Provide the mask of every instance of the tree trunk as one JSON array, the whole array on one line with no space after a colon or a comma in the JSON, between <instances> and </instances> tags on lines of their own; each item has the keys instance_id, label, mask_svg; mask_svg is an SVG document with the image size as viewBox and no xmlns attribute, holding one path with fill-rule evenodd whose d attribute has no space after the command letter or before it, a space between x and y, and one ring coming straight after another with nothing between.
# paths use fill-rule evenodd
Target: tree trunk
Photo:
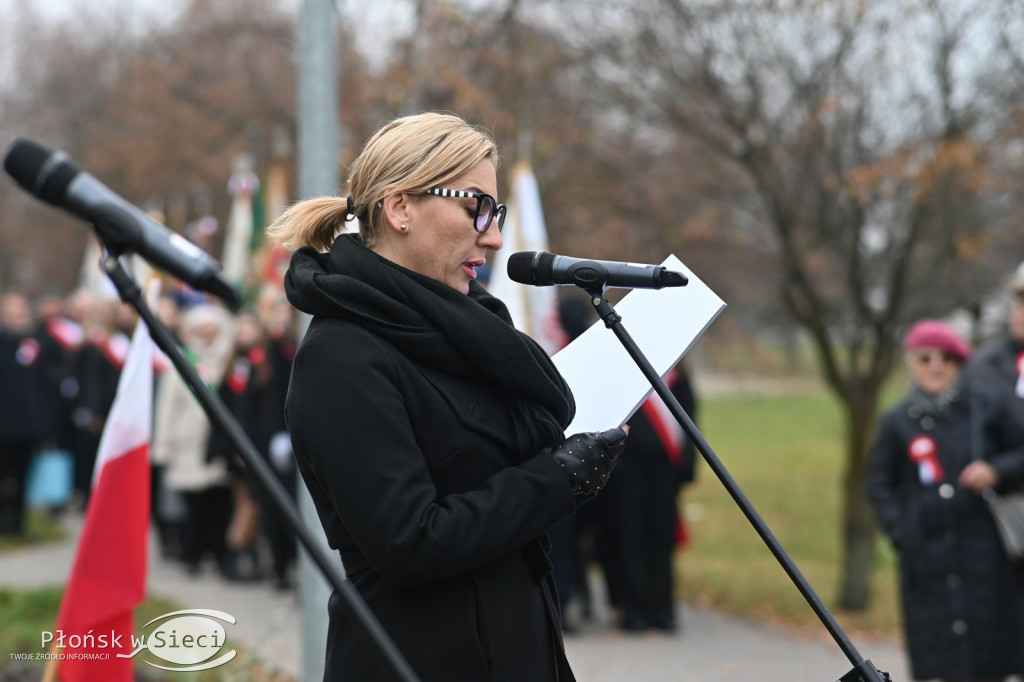
<instances>
[{"instance_id":1,"label":"tree trunk","mask_svg":"<svg viewBox=\"0 0 1024 682\"><path fill-rule=\"evenodd\" d=\"M874 514L866 496L864 486L867 453L871 438L877 403L878 389L869 389L853 397L844 397L844 406L847 418L847 463L843 486L842 551L838 603L839 610L860 611L866 609L870 600L870 570L875 546L876 528Z\"/></svg>"}]
</instances>

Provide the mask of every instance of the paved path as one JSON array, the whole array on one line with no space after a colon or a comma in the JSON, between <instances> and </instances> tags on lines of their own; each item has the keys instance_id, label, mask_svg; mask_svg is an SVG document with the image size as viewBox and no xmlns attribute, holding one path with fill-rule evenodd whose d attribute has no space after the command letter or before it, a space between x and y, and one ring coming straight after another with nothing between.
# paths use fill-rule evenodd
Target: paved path
<instances>
[{"instance_id":1,"label":"paved path","mask_svg":"<svg viewBox=\"0 0 1024 682\"><path fill-rule=\"evenodd\" d=\"M683 605L681 609L682 630L672 635L653 634L635 635L622 633L607 627L607 622L568 638L567 647L574 670L580 682L651 681L696 682L833 682L853 667L822 627L822 638L798 637L740 619ZM905 658L901 651L887 645L880 646L854 642L859 652L897 680L907 680Z\"/></svg>"},{"instance_id":2,"label":"paved path","mask_svg":"<svg viewBox=\"0 0 1024 682\"><path fill-rule=\"evenodd\" d=\"M565 637L568 655L580 682L834 682L853 667L823 630L820 638L801 638L740 619L682 605L680 631L674 634L624 634L609 627L609 613L598 608L593 621L582 625L577 633ZM230 634L260 659L298 679L301 669L301 630L298 604L294 592L277 592L268 584L241 584L225 582L210 571L197 577L188 577L179 564L163 560L154 549L150 558L149 593L172 599L184 608L217 609L236 616L237 624L228 626ZM69 540L0 553L0 586L33 587L65 583L73 556L78 519L68 518ZM898 682L910 679L903 653L893 646L854 642L860 653Z\"/></svg>"}]
</instances>

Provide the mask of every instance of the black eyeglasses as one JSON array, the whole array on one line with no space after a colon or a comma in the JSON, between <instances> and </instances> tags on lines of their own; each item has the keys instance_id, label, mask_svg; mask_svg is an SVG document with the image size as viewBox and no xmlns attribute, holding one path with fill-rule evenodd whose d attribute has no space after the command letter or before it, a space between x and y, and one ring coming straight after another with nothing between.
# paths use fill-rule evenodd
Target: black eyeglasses
<instances>
[{"instance_id":1,"label":"black eyeglasses","mask_svg":"<svg viewBox=\"0 0 1024 682\"><path fill-rule=\"evenodd\" d=\"M497 203L494 197L488 194L441 188L432 188L425 193L444 197L467 198L476 199L477 203L473 218L474 229L479 233L486 232L492 221L497 217L499 233L502 229L507 210L506 205Z\"/></svg>"},{"instance_id":2,"label":"black eyeglasses","mask_svg":"<svg viewBox=\"0 0 1024 682\"><path fill-rule=\"evenodd\" d=\"M934 361L938 361L944 364L951 364L957 361L956 357L951 354L943 352L925 352L914 354L914 358L917 363L925 367Z\"/></svg>"}]
</instances>

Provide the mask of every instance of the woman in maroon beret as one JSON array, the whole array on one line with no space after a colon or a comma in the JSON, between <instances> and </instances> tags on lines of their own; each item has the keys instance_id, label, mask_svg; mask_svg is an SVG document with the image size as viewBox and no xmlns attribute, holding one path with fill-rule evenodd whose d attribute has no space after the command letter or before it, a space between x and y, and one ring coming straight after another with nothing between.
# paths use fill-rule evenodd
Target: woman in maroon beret
<instances>
[{"instance_id":1,"label":"woman in maroon beret","mask_svg":"<svg viewBox=\"0 0 1024 682\"><path fill-rule=\"evenodd\" d=\"M1024 431L1008 414L1008 404L983 390L962 381L961 368L971 353L968 345L949 325L928 319L912 326L904 339L905 361L912 382L906 398L882 415L868 459L867 491L881 526L898 551L904 635L915 680L994 682L1024 671L1024 615L1020 585L1000 543L997 530L980 494L989 487L1000 491L1024 483Z\"/></svg>"}]
</instances>

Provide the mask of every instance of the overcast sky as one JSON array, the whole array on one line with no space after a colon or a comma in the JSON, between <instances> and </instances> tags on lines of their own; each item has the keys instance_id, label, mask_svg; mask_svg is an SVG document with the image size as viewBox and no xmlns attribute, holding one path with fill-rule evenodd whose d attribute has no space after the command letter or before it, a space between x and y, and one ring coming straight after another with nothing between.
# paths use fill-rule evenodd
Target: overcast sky
<instances>
[{"instance_id":1,"label":"overcast sky","mask_svg":"<svg viewBox=\"0 0 1024 682\"><path fill-rule=\"evenodd\" d=\"M0 17L11 16L16 6L27 7L39 14L57 21L72 21L80 15L96 19L114 16L127 26L140 30L174 20L192 0L0 0ZM340 21L360 23L356 35L362 52L372 59L372 51L378 52L411 31L413 11L411 0L377 0L370 2L363 0L336 0ZM31 39L30 36L19 35L10 22L0 21L0 76L2 76L6 53L17 40ZM297 14L300 10L303 0L279 0L284 7L292 6ZM480 3L466 2L471 5Z\"/></svg>"}]
</instances>

